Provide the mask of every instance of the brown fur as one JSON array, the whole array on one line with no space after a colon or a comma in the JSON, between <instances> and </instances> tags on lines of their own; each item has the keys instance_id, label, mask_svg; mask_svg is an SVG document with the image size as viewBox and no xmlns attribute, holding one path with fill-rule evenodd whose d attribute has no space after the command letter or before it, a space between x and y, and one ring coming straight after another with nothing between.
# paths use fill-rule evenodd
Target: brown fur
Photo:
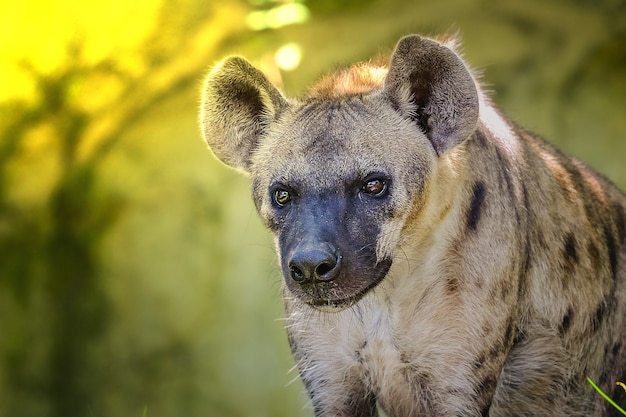
<instances>
[{"instance_id":1,"label":"brown fur","mask_svg":"<svg viewBox=\"0 0 626 417\"><path fill-rule=\"evenodd\" d=\"M289 340L317 416L374 416L381 407L390 416L447 415L515 416L526 415L608 416L617 414L585 381L589 376L613 396L624 399L614 382L626 378L626 197L609 181L580 162L505 119L488 102L462 58L447 44L411 35L399 41L387 69L361 64L327 78L301 100L287 99L242 58L228 58L212 71L205 84L201 120L204 136L219 159L250 173L257 210L274 234L285 279L284 296Z\"/></svg>"}]
</instances>

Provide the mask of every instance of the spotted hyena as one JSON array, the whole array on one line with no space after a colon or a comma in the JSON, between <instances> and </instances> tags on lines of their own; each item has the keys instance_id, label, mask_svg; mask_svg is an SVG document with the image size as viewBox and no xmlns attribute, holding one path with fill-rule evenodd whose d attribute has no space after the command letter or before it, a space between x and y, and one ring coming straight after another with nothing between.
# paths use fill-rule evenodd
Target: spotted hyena
<instances>
[{"instance_id":1,"label":"spotted hyena","mask_svg":"<svg viewBox=\"0 0 626 417\"><path fill-rule=\"evenodd\" d=\"M359 64L325 78L302 99L287 98L242 57L228 57L211 71L204 86L201 121L204 136L219 159L250 174L254 201L262 219L274 235L284 280L283 293L289 341L317 416L375 416L380 408L389 416L607 416L616 411L589 386L588 376L624 405L624 396L614 382L626 377L626 197L605 177L505 118L491 104L451 42L409 36L400 40L387 65Z\"/></svg>"}]
</instances>

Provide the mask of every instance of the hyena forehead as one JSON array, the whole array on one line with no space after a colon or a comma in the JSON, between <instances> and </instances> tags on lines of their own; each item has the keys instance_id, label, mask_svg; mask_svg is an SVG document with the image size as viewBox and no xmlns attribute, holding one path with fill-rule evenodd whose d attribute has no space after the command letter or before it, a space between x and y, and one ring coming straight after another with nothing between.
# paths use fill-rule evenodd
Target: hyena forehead
<instances>
[{"instance_id":1,"label":"hyena forehead","mask_svg":"<svg viewBox=\"0 0 626 417\"><path fill-rule=\"evenodd\" d=\"M309 100L297 105L272 126L266 138L255 152L251 169L252 176L267 183L278 180L300 182L306 179L314 181L316 187L324 186L329 187L337 186L339 182L365 176L374 172L384 173L403 181L410 181L409 175L424 175L430 163L436 159L436 155L427 138L417 125L397 112L381 96L375 94L338 98L318 98Z\"/></svg>"},{"instance_id":2,"label":"hyena forehead","mask_svg":"<svg viewBox=\"0 0 626 417\"><path fill-rule=\"evenodd\" d=\"M331 74L325 77L309 90L308 96L312 98L327 99L340 99L372 92L380 89L388 73L388 69L385 62L380 65L357 64L345 69Z\"/></svg>"},{"instance_id":3,"label":"hyena forehead","mask_svg":"<svg viewBox=\"0 0 626 417\"><path fill-rule=\"evenodd\" d=\"M204 137L217 157L228 165L253 173L254 163L263 162L256 152L278 147L267 137L293 138L295 132L299 132L308 112L296 111L311 102L336 103L329 108L334 109L337 103L362 100L365 105L378 101L369 120L378 125L373 127L364 116L361 123L376 131L379 126L386 128L391 138L412 131L418 142L426 137L437 155L441 156L461 143L471 135L477 125L479 104L477 87L470 72L460 57L452 50L438 42L417 36L407 36L399 41L385 68L365 65L357 66L329 77L302 100L293 100L286 97L257 69L242 57L229 57L214 67L205 82L200 119ZM283 147L283 143L302 148L304 138L310 140L314 136L304 131L292 144L284 140L278 146ZM313 117L315 129L320 123L326 127L328 137L337 129L322 117ZM361 125L353 123L344 123L344 130ZM303 112L299 123L294 116ZM282 151L279 155L285 157L291 153ZM327 109L325 119L332 119ZM409 146L417 142L403 141ZM389 140L386 145L395 143Z\"/></svg>"}]
</instances>

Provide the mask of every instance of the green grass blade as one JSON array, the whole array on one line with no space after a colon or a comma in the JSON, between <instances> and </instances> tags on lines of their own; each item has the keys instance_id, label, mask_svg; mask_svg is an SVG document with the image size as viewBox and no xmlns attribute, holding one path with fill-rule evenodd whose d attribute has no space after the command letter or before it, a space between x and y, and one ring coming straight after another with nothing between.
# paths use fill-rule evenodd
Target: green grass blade
<instances>
[{"instance_id":1,"label":"green grass blade","mask_svg":"<svg viewBox=\"0 0 626 417\"><path fill-rule=\"evenodd\" d=\"M599 394L614 407L624 415L626 416L626 411L623 409L618 405L606 394L589 378L587 378L588 381Z\"/></svg>"}]
</instances>

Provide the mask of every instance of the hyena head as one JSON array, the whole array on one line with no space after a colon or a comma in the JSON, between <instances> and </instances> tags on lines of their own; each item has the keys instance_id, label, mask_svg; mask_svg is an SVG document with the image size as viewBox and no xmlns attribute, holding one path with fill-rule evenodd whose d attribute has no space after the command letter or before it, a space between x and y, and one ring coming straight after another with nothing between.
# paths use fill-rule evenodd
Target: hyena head
<instances>
[{"instance_id":1,"label":"hyena head","mask_svg":"<svg viewBox=\"0 0 626 417\"><path fill-rule=\"evenodd\" d=\"M420 209L428 198L431 178L444 154L464 141L474 131L478 116L478 94L471 73L453 50L438 42L411 35L399 41L387 67L361 65L329 77L303 99L295 100L284 97L260 72L239 56L227 58L211 71L205 83L201 113L201 123L204 137L218 158L228 165L245 170L251 176L253 197L259 213L274 235L286 285L294 296L314 307L327 310L346 308L356 302L385 278L395 257L402 249L401 232L413 212Z\"/></svg>"}]
</instances>

